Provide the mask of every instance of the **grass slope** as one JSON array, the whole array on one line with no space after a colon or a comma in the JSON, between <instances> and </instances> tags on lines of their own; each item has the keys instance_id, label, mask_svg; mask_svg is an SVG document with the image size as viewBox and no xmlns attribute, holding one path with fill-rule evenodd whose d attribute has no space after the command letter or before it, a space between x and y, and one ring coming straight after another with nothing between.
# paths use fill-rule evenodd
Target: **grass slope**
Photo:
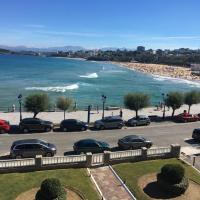
<instances>
[{"instance_id":1,"label":"grass slope","mask_svg":"<svg viewBox=\"0 0 200 200\"><path fill-rule=\"evenodd\" d=\"M143 193L140 189L137 184L139 178L145 174L159 172L161 168L163 165L173 163L180 164L185 168L187 176L192 180L200 184L200 174L191 167L181 161L177 159L164 159L166 160L161 160L145 161L141 162L131 163L118 164L113 166L114 169L124 182L126 180L126 184L130 190L136 197L137 199L142 200L150 200Z\"/></svg>"},{"instance_id":2,"label":"grass slope","mask_svg":"<svg viewBox=\"0 0 200 200\"><path fill-rule=\"evenodd\" d=\"M85 169L59 169L60 170L37 171L39 172L18 173L4 174L0 174L0 200L14 200L19 194L28 190L35 187L40 187L41 182L45 179L47 178L54 177L59 178L62 184L64 185L73 187L77 189L84 194L85 197L89 200L99 200L99 196L95 190L93 185L89 177L88 177Z\"/></svg>"}]
</instances>

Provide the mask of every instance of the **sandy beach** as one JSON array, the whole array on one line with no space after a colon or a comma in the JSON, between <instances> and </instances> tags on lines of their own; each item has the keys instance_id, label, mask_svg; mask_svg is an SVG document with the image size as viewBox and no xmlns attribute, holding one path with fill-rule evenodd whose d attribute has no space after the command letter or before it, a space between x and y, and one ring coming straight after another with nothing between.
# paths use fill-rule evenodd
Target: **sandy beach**
<instances>
[{"instance_id":1,"label":"sandy beach","mask_svg":"<svg viewBox=\"0 0 200 200\"><path fill-rule=\"evenodd\" d=\"M149 73L155 75L170 77L175 78L179 78L189 80L193 80L200 81L200 76L196 76L191 73L191 69L189 68L173 66L158 64L153 64L139 63L121 62L110 62L114 64L120 65L123 67L133 70L137 70L144 73Z\"/></svg>"},{"instance_id":2,"label":"sandy beach","mask_svg":"<svg viewBox=\"0 0 200 200\"><path fill-rule=\"evenodd\" d=\"M60 123L63 119L63 112L41 112L43 113L39 113L37 117L42 119L45 120L49 120L55 123ZM19 122L19 112L15 112L7 113L0 112L0 119L4 119L9 121L12 124L18 124ZM70 112L66 113L66 118L71 118L78 119L83 121L87 121L87 111L77 111L75 112ZM156 110L156 107L148 107L150 108L146 108L139 111L139 115L153 115L162 116L163 114L163 110ZM127 120L135 116L135 112L127 109L123 109L123 120ZM96 120L101 119L102 115L102 111L100 110L98 114L97 111L91 111L91 116L90 121L93 122ZM196 105L192 105L190 114L196 114L200 113L200 104ZM107 111L107 109L105 112L105 116L118 115L119 115L119 110ZM175 115L183 112L183 110L187 110L189 106L185 105L184 104L181 108L175 111ZM23 112L23 118L29 117L33 117L32 113ZM172 112L172 109L168 110L168 108L166 108L166 116L170 116Z\"/></svg>"}]
</instances>

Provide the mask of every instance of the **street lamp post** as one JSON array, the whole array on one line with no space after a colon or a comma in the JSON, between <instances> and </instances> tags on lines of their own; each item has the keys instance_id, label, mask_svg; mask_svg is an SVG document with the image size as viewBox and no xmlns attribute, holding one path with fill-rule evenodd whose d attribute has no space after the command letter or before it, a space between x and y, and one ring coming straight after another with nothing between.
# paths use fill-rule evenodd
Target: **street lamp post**
<instances>
[{"instance_id":1,"label":"street lamp post","mask_svg":"<svg viewBox=\"0 0 200 200\"><path fill-rule=\"evenodd\" d=\"M163 101L163 107L164 105L163 112L163 121L165 119L166 105L166 97L165 93L162 93Z\"/></svg>"},{"instance_id":2,"label":"street lamp post","mask_svg":"<svg viewBox=\"0 0 200 200\"><path fill-rule=\"evenodd\" d=\"M104 95L102 95L103 108L102 119L104 119L104 114L105 106L106 98L108 98Z\"/></svg>"},{"instance_id":3,"label":"street lamp post","mask_svg":"<svg viewBox=\"0 0 200 200\"><path fill-rule=\"evenodd\" d=\"M20 123L22 120L22 94L19 94L18 98L19 104L19 108L20 110L19 109L20 113Z\"/></svg>"}]
</instances>

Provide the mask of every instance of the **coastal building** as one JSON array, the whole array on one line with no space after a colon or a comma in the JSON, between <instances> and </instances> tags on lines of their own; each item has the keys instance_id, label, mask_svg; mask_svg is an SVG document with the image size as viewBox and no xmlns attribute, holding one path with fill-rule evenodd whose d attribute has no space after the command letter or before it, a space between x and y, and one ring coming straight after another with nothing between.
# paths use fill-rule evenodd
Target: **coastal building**
<instances>
[{"instance_id":1,"label":"coastal building","mask_svg":"<svg viewBox=\"0 0 200 200\"><path fill-rule=\"evenodd\" d=\"M190 65L192 73L193 75L197 75L200 76L200 64L191 64L191 67Z\"/></svg>"}]
</instances>

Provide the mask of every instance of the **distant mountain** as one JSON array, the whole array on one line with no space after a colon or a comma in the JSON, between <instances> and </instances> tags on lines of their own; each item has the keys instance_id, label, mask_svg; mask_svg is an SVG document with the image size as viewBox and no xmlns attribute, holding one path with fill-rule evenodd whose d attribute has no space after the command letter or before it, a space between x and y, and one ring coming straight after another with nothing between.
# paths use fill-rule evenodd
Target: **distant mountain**
<instances>
[{"instance_id":1,"label":"distant mountain","mask_svg":"<svg viewBox=\"0 0 200 200\"><path fill-rule=\"evenodd\" d=\"M11 47L13 46L0 45L1 50L2 49L6 49L12 51L26 51L43 52L49 52L66 51L73 51L73 52L81 50L86 50L86 49L80 46L70 46L56 47L40 48L31 47L21 46L15 46Z\"/></svg>"}]
</instances>

